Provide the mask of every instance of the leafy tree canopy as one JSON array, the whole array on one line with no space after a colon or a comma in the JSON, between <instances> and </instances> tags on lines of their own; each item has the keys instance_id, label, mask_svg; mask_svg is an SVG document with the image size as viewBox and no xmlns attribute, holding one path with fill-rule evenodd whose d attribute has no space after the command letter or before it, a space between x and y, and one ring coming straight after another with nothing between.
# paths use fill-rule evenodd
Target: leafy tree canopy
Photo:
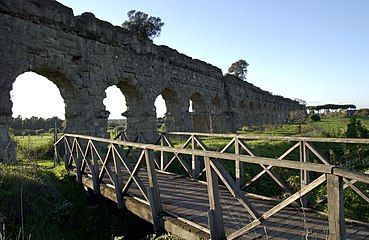
<instances>
[{"instance_id":1,"label":"leafy tree canopy","mask_svg":"<svg viewBox=\"0 0 369 240\"><path fill-rule=\"evenodd\" d=\"M323 110L327 110L344 109L356 109L356 106L352 104L336 105L338 104L324 104L326 105L310 106L306 107L310 110L317 110L315 111Z\"/></svg>"},{"instance_id":2,"label":"leafy tree canopy","mask_svg":"<svg viewBox=\"0 0 369 240\"><path fill-rule=\"evenodd\" d=\"M306 106L307 102L305 100L297 98L293 99L298 102L300 104Z\"/></svg>"},{"instance_id":3,"label":"leafy tree canopy","mask_svg":"<svg viewBox=\"0 0 369 240\"><path fill-rule=\"evenodd\" d=\"M133 32L137 37L140 41L144 41L148 39L152 40L154 38L158 36L160 36L161 30L161 29L164 25L164 24L159 17L153 17L143 12L134 10L131 10L127 12L128 20L124 21L122 25L122 27L127 29Z\"/></svg>"},{"instance_id":4,"label":"leafy tree canopy","mask_svg":"<svg viewBox=\"0 0 369 240\"><path fill-rule=\"evenodd\" d=\"M239 78L243 80L246 80L247 70L247 68L249 65L245 60L241 59L236 62L232 63L231 67L228 69L228 73L238 77Z\"/></svg>"}]
</instances>

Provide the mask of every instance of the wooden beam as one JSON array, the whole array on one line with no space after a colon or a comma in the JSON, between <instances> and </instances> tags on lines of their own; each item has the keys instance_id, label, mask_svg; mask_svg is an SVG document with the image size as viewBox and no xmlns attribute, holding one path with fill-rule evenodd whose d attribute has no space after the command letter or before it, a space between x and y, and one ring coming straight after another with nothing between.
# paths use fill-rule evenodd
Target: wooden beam
<instances>
[{"instance_id":1,"label":"wooden beam","mask_svg":"<svg viewBox=\"0 0 369 240\"><path fill-rule=\"evenodd\" d=\"M344 201L343 182L342 177L331 174L327 174L327 188L328 210L329 234L329 240L341 240L346 239L345 237L346 233L344 209Z\"/></svg>"},{"instance_id":2,"label":"wooden beam","mask_svg":"<svg viewBox=\"0 0 369 240\"><path fill-rule=\"evenodd\" d=\"M163 150L161 150L160 153L160 170L164 171L164 169L168 162L168 160L167 156ZM165 146L166 142L165 139L165 135L164 133L160 133L159 135L160 139L160 144L161 146Z\"/></svg>"},{"instance_id":3,"label":"wooden beam","mask_svg":"<svg viewBox=\"0 0 369 240\"><path fill-rule=\"evenodd\" d=\"M326 179L326 178L325 174L323 174L308 185L303 188L280 203L267 211L258 219L256 219L250 223L233 233L229 236L229 239L235 239L241 236L253 228L258 225L263 221L267 219L275 214L290 204L298 199L302 196L314 189L323 183Z\"/></svg>"},{"instance_id":4,"label":"wooden beam","mask_svg":"<svg viewBox=\"0 0 369 240\"><path fill-rule=\"evenodd\" d=\"M199 157L195 154L192 154L191 171L191 175L192 179L196 179L199 173L200 169L198 158ZM191 138L192 144L192 150L197 149L197 142L195 138L195 135L192 135L192 140Z\"/></svg>"},{"instance_id":5,"label":"wooden beam","mask_svg":"<svg viewBox=\"0 0 369 240\"><path fill-rule=\"evenodd\" d=\"M152 151L148 150L149 149L144 149L148 177L149 183L149 187L147 188L151 211L154 228L155 231L159 231L163 226L163 221L160 216L160 214L162 211L162 205L161 201L159 188L156 176L154 159L152 155Z\"/></svg>"},{"instance_id":6,"label":"wooden beam","mask_svg":"<svg viewBox=\"0 0 369 240\"><path fill-rule=\"evenodd\" d=\"M367 202L369 203L369 197L367 193L354 185L352 182L345 178L343 178L343 180L345 183L345 185L343 187L344 189L348 187L349 187L354 191Z\"/></svg>"},{"instance_id":7,"label":"wooden beam","mask_svg":"<svg viewBox=\"0 0 369 240\"><path fill-rule=\"evenodd\" d=\"M114 145L112 145L112 156L114 164L115 172L113 179L114 181L114 185L116 193L118 208L123 208L124 205L122 191L123 184L122 169L122 164L120 160L121 159L117 159L117 153L116 149Z\"/></svg>"},{"instance_id":8,"label":"wooden beam","mask_svg":"<svg viewBox=\"0 0 369 240\"><path fill-rule=\"evenodd\" d=\"M244 183L244 173L243 164L241 161L237 160L235 162L235 174L236 184L237 188L241 189ZM241 144L238 138L235 138L234 146L235 148L235 153L236 155L240 155L242 151Z\"/></svg>"},{"instance_id":9,"label":"wooden beam","mask_svg":"<svg viewBox=\"0 0 369 240\"><path fill-rule=\"evenodd\" d=\"M309 154L307 146L305 141L301 141L300 144L300 162L307 163L309 162ZM310 183L310 173L309 171L305 169L301 169L300 172L300 185L301 189L306 186ZM301 205L306 208L308 205L310 197L310 194L307 194L301 197Z\"/></svg>"},{"instance_id":10,"label":"wooden beam","mask_svg":"<svg viewBox=\"0 0 369 240\"><path fill-rule=\"evenodd\" d=\"M238 200L252 217L257 220L260 216L260 215L257 211L252 205L251 203L245 195L237 186L230 175L223 166L217 159L213 159L210 163L215 172L216 172L225 185L234 197L236 197Z\"/></svg>"},{"instance_id":11,"label":"wooden beam","mask_svg":"<svg viewBox=\"0 0 369 240\"><path fill-rule=\"evenodd\" d=\"M198 136L212 137L221 138L232 138L236 137L244 139L255 140L260 140L283 141L295 141L320 142L343 143L358 143L369 144L369 139L361 138L363 139L355 138L357 139L351 138L325 138L303 137L297 137L275 136L259 136L243 134L219 134L209 133L187 132L166 132L166 134L171 135L190 135L194 134Z\"/></svg>"},{"instance_id":12,"label":"wooden beam","mask_svg":"<svg viewBox=\"0 0 369 240\"><path fill-rule=\"evenodd\" d=\"M126 157L125 158L124 151L121 149L117 149L119 153L120 160L123 164L127 170L130 175L122 189L122 193L123 195L127 194L127 193L133 182L134 181L142 194L146 201L149 201L147 193L147 190L138 175L142 165L144 157L144 152L141 153L141 155L136 163L134 167L133 168Z\"/></svg>"},{"instance_id":13,"label":"wooden beam","mask_svg":"<svg viewBox=\"0 0 369 240\"><path fill-rule=\"evenodd\" d=\"M207 182L208 194L210 208L208 212L209 224L211 239L214 240L226 239L225 230L223 220L223 216L220 201L219 189L218 182L218 178L216 173L210 164L210 160L209 156L204 158L206 173L206 178Z\"/></svg>"}]
</instances>

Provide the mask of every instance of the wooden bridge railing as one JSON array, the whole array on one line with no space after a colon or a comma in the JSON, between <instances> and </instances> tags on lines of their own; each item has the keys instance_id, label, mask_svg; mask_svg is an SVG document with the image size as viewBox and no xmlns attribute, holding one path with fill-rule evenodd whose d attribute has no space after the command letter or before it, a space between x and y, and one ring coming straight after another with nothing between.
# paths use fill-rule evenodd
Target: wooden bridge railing
<instances>
[{"instance_id":1,"label":"wooden bridge railing","mask_svg":"<svg viewBox=\"0 0 369 240\"><path fill-rule=\"evenodd\" d=\"M208 136L201 134L185 133L191 136L184 146L190 143L199 145L200 149L173 148L166 134L162 134L160 142L170 146L162 146L140 143L69 134L65 134L55 145L60 146L64 142L64 161L67 168L75 167L78 182L82 182L82 174L86 174L86 167L92 176L95 194L100 192L100 184L107 178L113 183L119 207L124 205L123 197L128 191L133 182L137 185L142 195L142 200L150 206L154 228L159 229L163 223L159 215L163 210L161 202L159 186L157 182L155 166L159 169L166 170L173 160L178 160L185 170L194 178L201 174L205 174L207 183L209 202L208 220L211 239L235 239L261 224L266 220L287 206L305 196L325 182L327 186L327 195L329 230L329 239L345 239L345 224L343 196L344 182L351 188L355 182L369 183L369 175L348 171L332 165L316 152L309 142L326 141L326 139L296 138L283 138L277 137L267 138L273 140L292 140L300 142L277 159L255 156L243 141L246 137L238 135L226 135L233 137L232 139L221 152L208 151L205 145L199 140L198 136ZM300 189L278 204L263 213L259 213L240 188L242 174L239 174L239 180L234 180L219 160L235 162L241 173L242 164L247 163L257 164L263 167L263 172L268 174L275 180L284 186L275 173L271 171L273 167L278 167L299 170L304 173L314 172L320 176L311 181L307 181ZM220 195L219 191L218 178L228 190L241 204L251 217L251 221L237 231L226 237L224 228ZM306 158L305 147L313 152L325 164L312 163L305 160L301 161L285 160L281 161L287 154L300 146L301 155ZM250 155L243 155L235 153L226 153L225 150L235 143L246 150ZM144 184L137 173L145 173L148 179L148 187ZM202 158L204 162L204 171L200 171L197 164L198 158ZM128 170L129 176L124 180L122 176L122 169ZM191 167L187 164L186 157L192 159ZM160 153L160 161L159 163L155 153ZM357 143L357 141L347 139L343 141ZM369 143L363 140L359 140L360 143ZM251 139L261 139L258 137L251 137ZM169 153L173 157L166 158ZM220 138L225 135L215 135ZM169 133L175 135L180 133Z\"/></svg>"},{"instance_id":2,"label":"wooden bridge railing","mask_svg":"<svg viewBox=\"0 0 369 240\"><path fill-rule=\"evenodd\" d=\"M186 139L181 147L182 148L200 149L206 151L209 149L201 138L212 139L227 139L227 142L219 152L224 153L228 151L233 147L234 154L239 155L246 155L255 156L259 155L247 144L247 141L259 140L274 141L286 141L294 144L276 159L281 160L285 159L292 153L298 151L299 158L297 159L301 162L309 162L312 156L325 165L334 166L312 143L330 143L353 144L367 144L369 147L369 139L332 138L289 137L273 136L253 136L241 134L214 134L204 133L182 132L168 132L166 133L161 133L156 143L162 146L174 146L171 140L172 137L183 137ZM244 168L244 163L239 161L235 160L234 178L235 178L237 187L243 190L255 182L267 173L287 194L292 194L292 190L273 169L274 166L267 166L260 164L262 170L247 182L245 181ZM185 168L189 175L194 179L199 178L205 171L204 164L201 163L196 156L192 156L192 160L190 166L186 166ZM367 193L354 185L357 181L350 181L344 177L344 189L349 187L367 202L369 203L369 197ZM184 162L175 155L168 162L165 155L161 154L161 160L160 169L166 171L176 158L181 162ZM300 172L300 187L308 185L311 180L310 172L302 169ZM304 207L308 207L309 198L309 194L300 198L300 204ZM319 199L318 203L324 201L324 199ZM369 173L368 169L365 173Z\"/></svg>"}]
</instances>

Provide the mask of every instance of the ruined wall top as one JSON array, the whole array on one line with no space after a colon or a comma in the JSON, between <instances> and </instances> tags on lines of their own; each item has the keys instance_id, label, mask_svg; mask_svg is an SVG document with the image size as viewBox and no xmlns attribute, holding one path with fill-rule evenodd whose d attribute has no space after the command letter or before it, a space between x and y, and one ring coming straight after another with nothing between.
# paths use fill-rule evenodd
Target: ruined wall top
<instances>
[{"instance_id":1,"label":"ruined wall top","mask_svg":"<svg viewBox=\"0 0 369 240\"><path fill-rule=\"evenodd\" d=\"M137 40L137 38L128 30L118 26L114 26L110 23L97 18L91 13L84 13L79 16L74 16L72 9L63 5L57 1L51 0L0 0L0 12L23 19L48 26L63 31L72 33L85 38L120 47L125 48L129 47L138 54L148 54L170 64L191 70L215 78L221 78L222 74L220 69L212 65L197 59L194 59L166 46L158 46L154 44L149 40L143 43Z\"/></svg>"}]
</instances>

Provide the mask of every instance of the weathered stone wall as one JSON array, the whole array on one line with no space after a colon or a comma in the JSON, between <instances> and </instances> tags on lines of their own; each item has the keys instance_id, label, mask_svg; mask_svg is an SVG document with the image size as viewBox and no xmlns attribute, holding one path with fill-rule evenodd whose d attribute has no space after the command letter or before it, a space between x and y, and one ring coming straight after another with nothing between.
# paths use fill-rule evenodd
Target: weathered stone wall
<instances>
[{"instance_id":1,"label":"weathered stone wall","mask_svg":"<svg viewBox=\"0 0 369 240\"><path fill-rule=\"evenodd\" d=\"M106 137L108 113L103 103L106 88L115 84L125 96L128 110L123 114L127 117L128 133L142 132L149 142L154 139L156 132L156 113L154 103L160 93L166 101L167 111L165 122L168 131L188 131L223 132L232 131L245 124L280 123L289 111L300 107L297 103L285 98L273 96L247 83L230 76L223 76L220 69L199 60L193 59L165 46L156 46L151 42L141 43L128 31L96 18L90 13L85 13L80 16L74 16L72 10L53 0L0 0L0 156L0 160L9 141L9 137L7 133L8 123L12 114L10 96L13 82L21 73L32 71L46 77L58 87L65 103L66 132L86 134ZM189 103L192 99L194 112L189 113Z\"/></svg>"}]
</instances>

